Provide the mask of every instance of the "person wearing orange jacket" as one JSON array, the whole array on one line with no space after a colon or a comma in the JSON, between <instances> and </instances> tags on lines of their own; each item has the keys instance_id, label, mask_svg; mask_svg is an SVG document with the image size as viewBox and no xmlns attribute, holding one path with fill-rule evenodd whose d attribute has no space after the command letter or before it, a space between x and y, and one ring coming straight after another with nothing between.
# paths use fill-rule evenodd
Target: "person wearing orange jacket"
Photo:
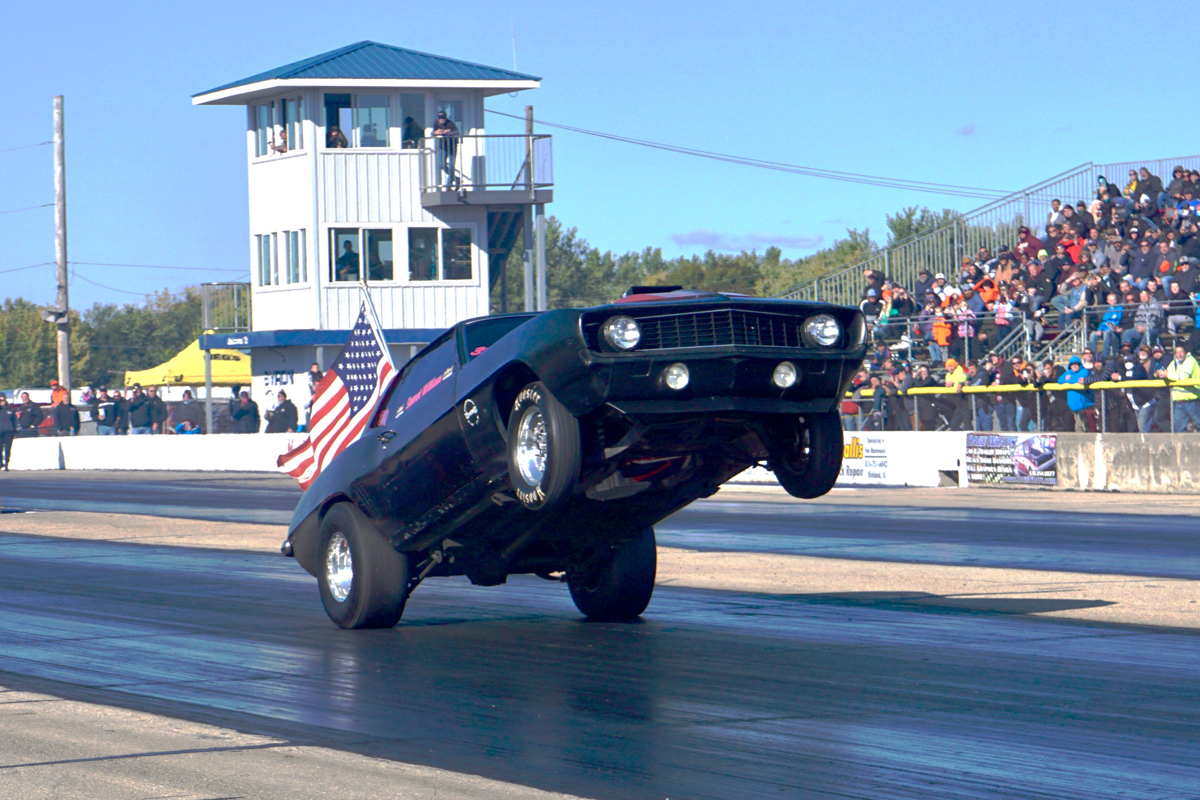
<instances>
[{"instance_id":1,"label":"person wearing orange jacket","mask_svg":"<svg viewBox=\"0 0 1200 800\"><path fill-rule=\"evenodd\" d=\"M69 397L68 391L63 387L59 383L57 379L51 379L50 383L51 395L51 402L52 406L56 406L68 401Z\"/></svg>"},{"instance_id":2,"label":"person wearing orange jacket","mask_svg":"<svg viewBox=\"0 0 1200 800\"><path fill-rule=\"evenodd\" d=\"M933 340L930 344L930 359L934 362L941 362L949 352L953 329L944 311L939 309L933 320L932 329Z\"/></svg>"}]
</instances>

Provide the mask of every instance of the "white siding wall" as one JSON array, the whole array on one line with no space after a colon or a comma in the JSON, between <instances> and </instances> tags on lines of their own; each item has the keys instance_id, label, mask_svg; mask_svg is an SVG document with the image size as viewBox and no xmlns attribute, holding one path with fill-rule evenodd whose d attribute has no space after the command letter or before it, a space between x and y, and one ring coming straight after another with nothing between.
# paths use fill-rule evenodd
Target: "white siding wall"
<instances>
[{"instance_id":1,"label":"white siding wall","mask_svg":"<svg viewBox=\"0 0 1200 800\"><path fill-rule=\"evenodd\" d=\"M313 153L309 150L252 161L249 166L250 268L252 291L252 327L256 330L291 329L314 329L319 327L318 295L315 279L313 200ZM258 258L255 235L279 233L290 230L305 230L308 283L259 287ZM281 280L286 268L279 252Z\"/></svg>"},{"instance_id":2,"label":"white siding wall","mask_svg":"<svg viewBox=\"0 0 1200 800\"><path fill-rule=\"evenodd\" d=\"M461 320L488 314L487 294L478 286L450 285L414 285L371 287L369 291L384 328L446 328ZM328 286L324 289L327 306L327 329L348 329L355 323L361 303L361 293L357 285L347 286Z\"/></svg>"}]
</instances>

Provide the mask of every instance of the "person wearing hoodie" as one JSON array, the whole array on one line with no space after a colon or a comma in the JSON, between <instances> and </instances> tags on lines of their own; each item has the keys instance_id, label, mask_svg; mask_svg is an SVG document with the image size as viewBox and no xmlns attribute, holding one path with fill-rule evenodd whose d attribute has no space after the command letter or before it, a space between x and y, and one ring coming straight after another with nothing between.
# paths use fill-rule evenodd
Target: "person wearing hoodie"
<instances>
[{"instance_id":1,"label":"person wearing hoodie","mask_svg":"<svg viewBox=\"0 0 1200 800\"><path fill-rule=\"evenodd\" d=\"M177 434L204 434L205 413L204 408L195 400L191 391L186 389L183 394L181 404L175 407L171 413L168 429Z\"/></svg>"},{"instance_id":2,"label":"person wearing hoodie","mask_svg":"<svg viewBox=\"0 0 1200 800\"><path fill-rule=\"evenodd\" d=\"M1068 407L1075 417L1075 432L1097 432L1094 393L1090 390L1071 389L1066 391ZM1068 363L1068 369L1058 378L1058 383L1063 385L1082 384L1089 375L1089 371L1084 368L1082 360L1079 356L1072 356Z\"/></svg>"},{"instance_id":3,"label":"person wearing hoodie","mask_svg":"<svg viewBox=\"0 0 1200 800\"><path fill-rule=\"evenodd\" d=\"M1175 434L1185 432L1189 421L1193 424L1193 431L1200 432L1200 386L1171 386L1171 397L1173 406L1172 421L1172 429ZM1174 358L1167 366L1165 370L1160 370L1156 375L1173 382L1195 380L1200 379L1200 365L1192 355L1181 345L1177 345L1174 350Z\"/></svg>"},{"instance_id":4,"label":"person wearing hoodie","mask_svg":"<svg viewBox=\"0 0 1200 800\"><path fill-rule=\"evenodd\" d=\"M17 428L16 417L12 407L7 403L7 397L4 393L0 393L0 469L8 471L11 458L12 444Z\"/></svg>"}]
</instances>

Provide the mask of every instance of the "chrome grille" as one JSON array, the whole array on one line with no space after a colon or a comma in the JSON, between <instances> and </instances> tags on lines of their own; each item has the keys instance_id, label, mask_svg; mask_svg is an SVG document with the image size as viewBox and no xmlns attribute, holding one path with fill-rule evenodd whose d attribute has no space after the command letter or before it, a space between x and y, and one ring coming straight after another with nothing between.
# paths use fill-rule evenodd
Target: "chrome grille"
<instances>
[{"instance_id":1,"label":"chrome grille","mask_svg":"<svg viewBox=\"0 0 1200 800\"><path fill-rule=\"evenodd\" d=\"M798 348L803 347L801 336L802 317L731 309L636 318L643 334L636 351L713 347L736 345L755 347L779 347ZM599 323L587 325L588 340L593 347L598 347Z\"/></svg>"}]
</instances>

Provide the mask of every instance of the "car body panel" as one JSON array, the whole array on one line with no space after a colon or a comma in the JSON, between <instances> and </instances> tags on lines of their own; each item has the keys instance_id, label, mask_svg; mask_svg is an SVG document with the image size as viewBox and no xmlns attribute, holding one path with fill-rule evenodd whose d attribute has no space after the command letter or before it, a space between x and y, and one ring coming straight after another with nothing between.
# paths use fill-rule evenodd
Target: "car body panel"
<instances>
[{"instance_id":1,"label":"car body panel","mask_svg":"<svg viewBox=\"0 0 1200 800\"><path fill-rule=\"evenodd\" d=\"M316 539L320 516L334 501L352 500L399 550L422 551L452 538L476 541L472 554L462 551L471 580L500 582L521 548L541 540L548 555L528 558L550 567L572 546L570 539L645 528L697 498L713 492L724 480L765 457L761 418L831 411L865 354L863 320L856 308L705 293L642 298L636 303L483 318L460 323L416 355L397 375L370 429L329 464L300 499L288 532L292 551L304 568L316 575ZM579 488L559 509L539 515L514 500L507 471L507 417L518 392L538 380L580 421L584 452ZM598 338L599 321L617 315L634 317L665 346L617 353ZM821 348L799 344L800 321L819 313L834 315L846 333L834 348ZM686 363L692 379L683 391L670 390L661 380L662 370L674 363ZM772 370L782 360L792 361L802 376L795 386L782 390L771 383Z\"/></svg>"}]
</instances>

